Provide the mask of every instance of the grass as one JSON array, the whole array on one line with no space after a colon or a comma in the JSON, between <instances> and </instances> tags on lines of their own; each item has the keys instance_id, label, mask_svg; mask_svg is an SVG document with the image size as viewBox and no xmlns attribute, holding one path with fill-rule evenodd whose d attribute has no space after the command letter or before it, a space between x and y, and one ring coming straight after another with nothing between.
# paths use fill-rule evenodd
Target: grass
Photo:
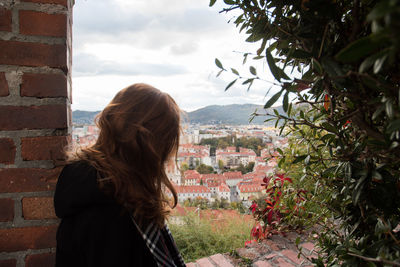
<instances>
[{"instance_id":1,"label":"grass","mask_svg":"<svg viewBox=\"0 0 400 267\"><path fill-rule=\"evenodd\" d=\"M232 214L219 216L218 220L210 216L205 216L199 219L197 215L189 212L182 218L183 222L182 225L170 224L169 227L170 228L177 245L182 255L186 262L192 262L198 259L220 253L230 252L237 248L244 247L245 241L250 239L250 232L254 222L243 215L237 214L233 217Z\"/></svg>"}]
</instances>

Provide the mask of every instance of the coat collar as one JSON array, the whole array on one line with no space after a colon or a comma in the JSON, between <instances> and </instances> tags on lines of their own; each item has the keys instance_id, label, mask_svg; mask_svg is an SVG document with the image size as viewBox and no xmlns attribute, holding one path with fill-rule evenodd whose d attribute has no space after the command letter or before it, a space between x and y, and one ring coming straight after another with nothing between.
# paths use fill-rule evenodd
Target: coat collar
<instances>
[{"instance_id":1,"label":"coat collar","mask_svg":"<svg viewBox=\"0 0 400 267\"><path fill-rule=\"evenodd\" d=\"M186 266L183 259L176 246L175 242L169 229L167 225L160 229L158 226L150 222L147 226L145 230L138 225L132 215L131 218L134 224L144 240L148 248L152 254L156 262L158 267L184 267Z\"/></svg>"}]
</instances>

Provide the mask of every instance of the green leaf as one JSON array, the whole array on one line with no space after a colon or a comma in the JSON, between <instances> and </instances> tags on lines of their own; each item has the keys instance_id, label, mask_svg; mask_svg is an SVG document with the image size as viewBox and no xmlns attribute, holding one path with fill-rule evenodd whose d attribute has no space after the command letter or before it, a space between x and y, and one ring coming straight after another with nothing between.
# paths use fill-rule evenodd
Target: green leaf
<instances>
[{"instance_id":1,"label":"green leaf","mask_svg":"<svg viewBox=\"0 0 400 267\"><path fill-rule=\"evenodd\" d=\"M323 74L323 72L322 65L314 58L313 57L311 61L312 63L312 69L318 74Z\"/></svg>"},{"instance_id":2,"label":"green leaf","mask_svg":"<svg viewBox=\"0 0 400 267\"><path fill-rule=\"evenodd\" d=\"M352 195L352 201L354 206L356 206L358 203L362 192L363 186L361 186L356 188L355 188Z\"/></svg>"},{"instance_id":3,"label":"green leaf","mask_svg":"<svg viewBox=\"0 0 400 267\"><path fill-rule=\"evenodd\" d=\"M341 66L335 61L330 58L323 58L321 61L323 67L326 72L331 76L343 76L344 74L344 72Z\"/></svg>"},{"instance_id":4,"label":"green leaf","mask_svg":"<svg viewBox=\"0 0 400 267\"><path fill-rule=\"evenodd\" d=\"M382 18L388 14L392 12L392 10L390 6L390 2L388 1L380 1L372 10L367 16L367 21L369 22Z\"/></svg>"},{"instance_id":5,"label":"green leaf","mask_svg":"<svg viewBox=\"0 0 400 267\"><path fill-rule=\"evenodd\" d=\"M311 54L303 50L298 49L292 52L294 53L291 53L291 57L293 58L300 59L307 59L311 57Z\"/></svg>"},{"instance_id":6,"label":"green leaf","mask_svg":"<svg viewBox=\"0 0 400 267\"><path fill-rule=\"evenodd\" d=\"M256 33L252 34L246 39L246 42L254 43L259 41L264 38L264 35Z\"/></svg>"},{"instance_id":7,"label":"green leaf","mask_svg":"<svg viewBox=\"0 0 400 267\"><path fill-rule=\"evenodd\" d=\"M387 102L386 100L385 109L386 113L389 118L393 118L394 114L392 101L388 100Z\"/></svg>"},{"instance_id":8,"label":"green leaf","mask_svg":"<svg viewBox=\"0 0 400 267\"><path fill-rule=\"evenodd\" d=\"M399 146L400 144L400 143L395 141L393 142L392 142L389 148L389 149L393 149Z\"/></svg>"},{"instance_id":9,"label":"green leaf","mask_svg":"<svg viewBox=\"0 0 400 267\"><path fill-rule=\"evenodd\" d=\"M210 0L209 6L211 7L215 4L216 0Z\"/></svg>"},{"instance_id":10,"label":"green leaf","mask_svg":"<svg viewBox=\"0 0 400 267\"><path fill-rule=\"evenodd\" d=\"M278 67L275 63L275 61L272 55L269 50L270 49L266 49L266 54L267 62L269 66L270 70L272 74L276 80L280 81L282 78L286 80L290 80L290 78L285 74L283 70Z\"/></svg>"},{"instance_id":11,"label":"green leaf","mask_svg":"<svg viewBox=\"0 0 400 267\"><path fill-rule=\"evenodd\" d=\"M289 102L288 97L289 92L286 92L283 99L283 109L287 114Z\"/></svg>"},{"instance_id":12,"label":"green leaf","mask_svg":"<svg viewBox=\"0 0 400 267\"><path fill-rule=\"evenodd\" d=\"M303 155L301 156L295 157L295 160L293 160L292 164L295 164L303 161L307 156L308 155Z\"/></svg>"},{"instance_id":13,"label":"green leaf","mask_svg":"<svg viewBox=\"0 0 400 267\"><path fill-rule=\"evenodd\" d=\"M282 89L281 91L280 91L270 98L264 106L264 109L268 109L269 108L278 100L281 95L283 91Z\"/></svg>"},{"instance_id":14,"label":"green leaf","mask_svg":"<svg viewBox=\"0 0 400 267\"><path fill-rule=\"evenodd\" d=\"M310 161L311 156L309 155L308 154L304 160L305 165L308 165Z\"/></svg>"},{"instance_id":15,"label":"green leaf","mask_svg":"<svg viewBox=\"0 0 400 267\"><path fill-rule=\"evenodd\" d=\"M224 0L224 3L230 5L232 5L236 3L236 1L232 0Z\"/></svg>"},{"instance_id":16,"label":"green leaf","mask_svg":"<svg viewBox=\"0 0 400 267\"><path fill-rule=\"evenodd\" d=\"M250 67L250 73L256 76L257 74L255 67L251 66Z\"/></svg>"},{"instance_id":17,"label":"green leaf","mask_svg":"<svg viewBox=\"0 0 400 267\"><path fill-rule=\"evenodd\" d=\"M385 105L380 105L382 106L379 106L377 110L373 113L372 118L372 120L374 120L384 111L385 107Z\"/></svg>"},{"instance_id":18,"label":"green leaf","mask_svg":"<svg viewBox=\"0 0 400 267\"><path fill-rule=\"evenodd\" d=\"M275 149L282 155L284 154L282 150L279 148Z\"/></svg>"},{"instance_id":19,"label":"green leaf","mask_svg":"<svg viewBox=\"0 0 400 267\"><path fill-rule=\"evenodd\" d=\"M337 128L330 124L326 122L325 122L320 125L328 131L334 133L338 133L338 132Z\"/></svg>"},{"instance_id":20,"label":"green leaf","mask_svg":"<svg viewBox=\"0 0 400 267\"><path fill-rule=\"evenodd\" d=\"M380 218L379 220L378 218L377 223L375 227L375 234L380 234L385 233L391 230L390 229L390 228L386 226L385 225Z\"/></svg>"},{"instance_id":21,"label":"green leaf","mask_svg":"<svg viewBox=\"0 0 400 267\"><path fill-rule=\"evenodd\" d=\"M278 163L278 167L281 168L282 165L285 161L285 157L284 157L280 159Z\"/></svg>"},{"instance_id":22,"label":"green leaf","mask_svg":"<svg viewBox=\"0 0 400 267\"><path fill-rule=\"evenodd\" d=\"M383 60L383 62L379 63L379 64L383 64L383 63L387 57L388 54L390 49L385 49L373 55L368 57L361 63L359 68L359 72L364 72L369 69L369 68L375 64L378 64L375 62L381 58L385 58ZM374 68L375 70L375 67Z\"/></svg>"},{"instance_id":23,"label":"green leaf","mask_svg":"<svg viewBox=\"0 0 400 267\"><path fill-rule=\"evenodd\" d=\"M247 58L249 54L247 53L246 53L242 56L244 57L243 60L242 64L244 64L242 65L246 64ZM245 25L245 24L244 23L244 25Z\"/></svg>"},{"instance_id":24,"label":"green leaf","mask_svg":"<svg viewBox=\"0 0 400 267\"><path fill-rule=\"evenodd\" d=\"M362 73L369 69L374 63L376 59L376 55L371 55L373 56L368 57L361 63L359 68L359 72Z\"/></svg>"},{"instance_id":25,"label":"green leaf","mask_svg":"<svg viewBox=\"0 0 400 267\"><path fill-rule=\"evenodd\" d=\"M333 141L336 137L336 135L332 134L326 134L320 138L322 142L325 142L329 140L329 141Z\"/></svg>"},{"instance_id":26,"label":"green leaf","mask_svg":"<svg viewBox=\"0 0 400 267\"><path fill-rule=\"evenodd\" d=\"M386 131L389 133L400 130L400 119L396 119L398 120L391 121L387 127Z\"/></svg>"},{"instance_id":27,"label":"green leaf","mask_svg":"<svg viewBox=\"0 0 400 267\"><path fill-rule=\"evenodd\" d=\"M335 57L337 60L346 63L351 63L356 62L362 58L369 55L370 54L378 48L384 40L381 39L383 38L377 38L373 35L369 35L369 36L364 37L357 40L351 43L340 51Z\"/></svg>"},{"instance_id":28,"label":"green leaf","mask_svg":"<svg viewBox=\"0 0 400 267\"><path fill-rule=\"evenodd\" d=\"M244 85L250 83L255 79L251 78L246 80L241 84Z\"/></svg>"},{"instance_id":29,"label":"green leaf","mask_svg":"<svg viewBox=\"0 0 400 267\"><path fill-rule=\"evenodd\" d=\"M267 40L268 39L264 38L260 47L257 51L257 54L259 57L264 50L267 42ZM262 56L261 58L263 58Z\"/></svg>"},{"instance_id":30,"label":"green leaf","mask_svg":"<svg viewBox=\"0 0 400 267\"><path fill-rule=\"evenodd\" d=\"M350 252L357 255L362 255L362 253L358 250L352 247L351 247L348 249L349 251Z\"/></svg>"},{"instance_id":31,"label":"green leaf","mask_svg":"<svg viewBox=\"0 0 400 267\"><path fill-rule=\"evenodd\" d=\"M263 56L256 56L252 58L255 60L258 60L266 58Z\"/></svg>"},{"instance_id":32,"label":"green leaf","mask_svg":"<svg viewBox=\"0 0 400 267\"><path fill-rule=\"evenodd\" d=\"M219 60L219 59L216 58L215 61L216 66L221 69L224 69L222 64Z\"/></svg>"},{"instance_id":33,"label":"green leaf","mask_svg":"<svg viewBox=\"0 0 400 267\"><path fill-rule=\"evenodd\" d=\"M374 62L374 66L373 68L374 74L380 73L379 72L381 69L387 57L387 54L382 57L378 59Z\"/></svg>"},{"instance_id":34,"label":"green leaf","mask_svg":"<svg viewBox=\"0 0 400 267\"><path fill-rule=\"evenodd\" d=\"M238 76L240 76L239 72L235 69L233 68L231 68L232 73L233 73Z\"/></svg>"},{"instance_id":35,"label":"green leaf","mask_svg":"<svg viewBox=\"0 0 400 267\"><path fill-rule=\"evenodd\" d=\"M292 108L292 103L290 103L288 109L287 113L289 117L291 116Z\"/></svg>"},{"instance_id":36,"label":"green leaf","mask_svg":"<svg viewBox=\"0 0 400 267\"><path fill-rule=\"evenodd\" d=\"M379 172L375 171L372 171L372 178L376 179L377 180L382 180L382 176Z\"/></svg>"},{"instance_id":37,"label":"green leaf","mask_svg":"<svg viewBox=\"0 0 400 267\"><path fill-rule=\"evenodd\" d=\"M234 85L237 80L236 78L235 80L231 81L226 87L224 91L227 91L230 87Z\"/></svg>"},{"instance_id":38,"label":"green leaf","mask_svg":"<svg viewBox=\"0 0 400 267\"><path fill-rule=\"evenodd\" d=\"M276 129L279 123L280 119L277 119L275 123L275 126L274 126Z\"/></svg>"}]
</instances>

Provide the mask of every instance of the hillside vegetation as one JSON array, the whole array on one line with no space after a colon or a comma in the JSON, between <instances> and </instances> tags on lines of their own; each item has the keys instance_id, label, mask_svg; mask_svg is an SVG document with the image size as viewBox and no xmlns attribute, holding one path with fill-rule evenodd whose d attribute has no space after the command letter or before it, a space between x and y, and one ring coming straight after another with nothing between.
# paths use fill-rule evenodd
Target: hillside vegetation
<instances>
[{"instance_id":1,"label":"hillside vegetation","mask_svg":"<svg viewBox=\"0 0 400 267\"><path fill-rule=\"evenodd\" d=\"M183 119L191 123L208 124L221 124L242 125L249 124L249 120L252 114L257 110L257 113L266 113L262 106L251 104L233 104L231 105L215 105L207 106L191 112L185 112L183 115ZM95 111L93 112L89 111L75 110L72 115L74 124L89 124L93 123L95 116L101 111ZM259 116L261 117L255 117L251 124L263 124L266 119L271 117ZM284 114L282 108L283 107L277 107L278 113Z\"/></svg>"}]
</instances>

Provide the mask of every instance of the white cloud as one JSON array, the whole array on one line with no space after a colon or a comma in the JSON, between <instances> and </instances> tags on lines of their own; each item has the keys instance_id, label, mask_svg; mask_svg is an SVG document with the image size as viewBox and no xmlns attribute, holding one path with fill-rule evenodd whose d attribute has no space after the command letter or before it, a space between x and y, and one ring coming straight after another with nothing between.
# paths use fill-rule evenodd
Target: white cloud
<instances>
[{"instance_id":1,"label":"white cloud","mask_svg":"<svg viewBox=\"0 0 400 267\"><path fill-rule=\"evenodd\" d=\"M254 51L254 45L245 43L245 35L240 35L234 25L226 23L229 17L218 13L219 8L208 8L208 0L171 0L167 1L153 0L88 0L86 1L77 1L74 10L74 52L73 75L74 99L73 109L100 110L109 102L117 91L133 83L144 82L152 85L168 93L177 100L182 109L189 111L213 104L252 103L261 104L265 101L264 96L270 85L266 83L256 82L249 92L239 82L224 93L224 88L235 76L224 73L218 78L214 77L218 70L213 61L218 57L226 67L235 67L245 76L249 76L248 68L241 67L242 56L235 51ZM273 80L262 62L254 62L264 79Z\"/></svg>"}]
</instances>

